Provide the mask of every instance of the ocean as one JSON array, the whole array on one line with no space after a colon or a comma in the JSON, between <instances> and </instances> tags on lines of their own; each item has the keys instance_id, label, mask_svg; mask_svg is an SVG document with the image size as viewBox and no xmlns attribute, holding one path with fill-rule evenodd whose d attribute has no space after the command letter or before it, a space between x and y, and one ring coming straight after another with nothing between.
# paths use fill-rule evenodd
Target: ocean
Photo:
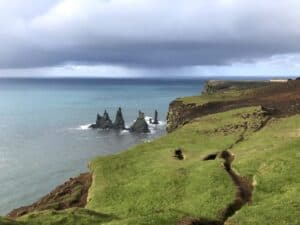
<instances>
[{"instance_id":1,"label":"ocean","mask_svg":"<svg viewBox=\"0 0 300 225\"><path fill-rule=\"evenodd\" d=\"M169 103L177 97L199 94L203 87L204 81L200 79L196 80L169 80L147 79L58 79L8 79L2 78L0 82L0 209L0 215L4 215L14 208L33 203L69 178L86 171L89 160L96 156L111 154L122 151L138 143L146 142L165 134L166 118ZM103 114L105 108L113 121L118 107L121 107L127 126L130 126L137 117L139 109L147 116L153 116L154 110L158 110L160 125L152 126L150 134L134 134L122 131L96 130L88 129L88 125L95 122L97 112Z\"/></svg>"}]
</instances>

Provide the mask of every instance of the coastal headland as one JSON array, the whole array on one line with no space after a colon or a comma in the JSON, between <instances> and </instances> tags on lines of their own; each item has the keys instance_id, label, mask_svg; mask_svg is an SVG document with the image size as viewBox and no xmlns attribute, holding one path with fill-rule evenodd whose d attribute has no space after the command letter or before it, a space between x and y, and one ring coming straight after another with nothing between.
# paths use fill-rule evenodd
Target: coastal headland
<instances>
[{"instance_id":1,"label":"coastal headland","mask_svg":"<svg viewBox=\"0 0 300 225\"><path fill-rule=\"evenodd\" d=\"M300 201L299 196L300 180L299 176L300 142L300 79L296 80L270 81L208 81L202 94L198 96L182 97L170 103L167 121L167 134L151 142L140 144L120 153L94 159L88 164L90 172L71 179L31 205L15 209L5 217L0 217L0 224L11 225L54 225L58 224L77 225L109 224L114 225L134 224L155 225L250 225L254 224L291 225L299 224ZM119 118L117 125L122 127L123 122Z\"/></svg>"}]
</instances>

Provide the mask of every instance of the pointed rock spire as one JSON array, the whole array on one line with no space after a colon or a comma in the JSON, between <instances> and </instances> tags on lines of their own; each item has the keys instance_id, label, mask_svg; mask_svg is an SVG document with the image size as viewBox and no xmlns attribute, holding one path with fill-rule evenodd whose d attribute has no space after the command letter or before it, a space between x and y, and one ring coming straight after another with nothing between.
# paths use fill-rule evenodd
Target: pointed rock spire
<instances>
[{"instance_id":1,"label":"pointed rock spire","mask_svg":"<svg viewBox=\"0 0 300 225\"><path fill-rule=\"evenodd\" d=\"M158 117L158 113L156 109L155 112L154 120L153 124L159 124Z\"/></svg>"},{"instance_id":2,"label":"pointed rock spire","mask_svg":"<svg viewBox=\"0 0 300 225\"><path fill-rule=\"evenodd\" d=\"M105 129L114 127L113 126L113 125L108 113L107 112L105 109L103 116L101 120L100 128Z\"/></svg>"},{"instance_id":3,"label":"pointed rock spire","mask_svg":"<svg viewBox=\"0 0 300 225\"><path fill-rule=\"evenodd\" d=\"M116 129L125 129L125 122L123 117L121 108L119 107L118 111L117 111L115 120L113 126Z\"/></svg>"}]
</instances>

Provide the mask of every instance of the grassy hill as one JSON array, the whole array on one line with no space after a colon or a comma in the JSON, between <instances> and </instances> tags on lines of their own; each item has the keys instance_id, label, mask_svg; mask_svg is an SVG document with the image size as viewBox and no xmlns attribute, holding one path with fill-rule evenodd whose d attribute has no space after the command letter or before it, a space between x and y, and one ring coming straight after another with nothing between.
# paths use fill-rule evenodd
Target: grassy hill
<instances>
[{"instance_id":1,"label":"grassy hill","mask_svg":"<svg viewBox=\"0 0 300 225\"><path fill-rule=\"evenodd\" d=\"M232 216L226 219L225 225L271 224L276 225L293 225L300 224L300 200L299 196L300 188L300 115L291 115L284 117L272 117L258 106L235 109L196 118L171 133L151 142L138 145L118 154L93 159L90 164L93 180L89 190L86 208L73 208L61 211L49 210L34 213L20 217L15 221L0 218L0 224L15 225L38 225L42 224L49 225L63 224L70 225L91 225L95 224L124 225L135 225L213 224L222 220L223 212L236 197L237 187L224 168L223 161L218 155L215 160L204 161L203 158L210 154L219 153L228 148L235 156L232 167L236 174L248 180L254 187L251 200ZM174 157L174 151L180 148L184 156L184 161Z\"/></svg>"}]
</instances>

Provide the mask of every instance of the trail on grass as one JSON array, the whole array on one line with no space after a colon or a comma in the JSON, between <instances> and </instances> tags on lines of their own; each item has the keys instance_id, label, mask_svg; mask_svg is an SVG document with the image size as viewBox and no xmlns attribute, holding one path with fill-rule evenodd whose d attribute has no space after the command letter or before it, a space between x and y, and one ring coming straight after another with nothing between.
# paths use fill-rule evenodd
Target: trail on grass
<instances>
[{"instance_id":1,"label":"trail on grass","mask_svg":"<svg viewBox=\"0 0 300 225\"><path fill-rule=\"evenodd\" d=\"M210 154L203 158L203 161L214 160L219 156L223 161L223 165L225 170L230 177L233 183L236 188L236 192L234 200L227 205L222 211L220 216L215 220L204 218L200 218L196 219L192 218L185 218L180 221L179 225L225 225L228 218L232 216L246 204L252 202L252 194L254 187L251 179L240 175L232 168L232 163L235 159L235 155L229 150L234 148L238 144L244 141L246 133L248 129L248 126L245 126L238 139L225 150L218 153L214 153ZM266 115L264 119L260 121L261 123L259 127L254 130L254 132L258 132L268 124L272 117L270 115Z\"/></svg>"}]
</instances>

